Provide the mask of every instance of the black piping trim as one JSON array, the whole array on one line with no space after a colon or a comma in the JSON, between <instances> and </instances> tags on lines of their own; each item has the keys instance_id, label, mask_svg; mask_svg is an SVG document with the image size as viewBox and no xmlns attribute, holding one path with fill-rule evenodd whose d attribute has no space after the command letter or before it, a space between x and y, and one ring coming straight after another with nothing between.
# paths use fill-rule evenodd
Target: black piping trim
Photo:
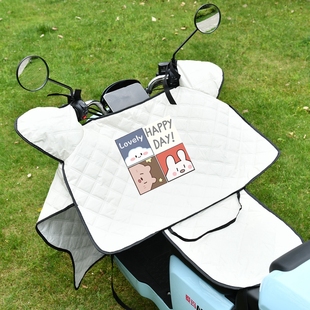
<instances>
[{"instance_id":1,"label":"black piping trim","mask_svg":"<svg viewBox=\"0 0 310 310\"><path fill-rule=\"evenodd\" d=\"M265 172L270 166L272 166L279 157L280 155L280 151L277 146L256 128L251 124L234 108L230 105L226 103L244 122L248 125L258 134L266 140L275 148L277 152L277 156L274 159L274 160L255 176L251 179L244 185L243 189L252 182Z\"/></svg>"},{"instance_id":2,"label":"black piping trim","mask_svg":"<svg viewBox=\"0 0 310 310\"><path fill-rule=\"evenodd\" d=\"M218 94L217 94L216 98L218 98L222 89L222 85L223 87L225 77L223 69L221 69L222 71L222 81L220 86L218 90Z\"/></svg>"},{"instance_id":3,"label":"black piping trim","mask_svg":"<svg viewBox=\"0 0 310 310\"><path fill-rule=\"evenodd\" d=\"M281 221L288 227L300 238L301 242L305 242L304 241L299 233L284 221L279 215L274 212L256 197L246 188L244 188L245 192L252 198L256 201L265 209L272 214Z\"/></svg>"},{"instance_id":4,"label":"black piping trim","mask_svg":"<svg viewBox=\"0 0 310 310\"><path fill-rule=\"evenodd\" d=\"M24 137L18 129L18 120L20 118L15 119L14 128L17 134L27 143L44 154L61 163L63 163L63 160L60 159L47 152L43 149L39 147L33 143L28 140L28 139Z\"/></svg>"}]
</instances>

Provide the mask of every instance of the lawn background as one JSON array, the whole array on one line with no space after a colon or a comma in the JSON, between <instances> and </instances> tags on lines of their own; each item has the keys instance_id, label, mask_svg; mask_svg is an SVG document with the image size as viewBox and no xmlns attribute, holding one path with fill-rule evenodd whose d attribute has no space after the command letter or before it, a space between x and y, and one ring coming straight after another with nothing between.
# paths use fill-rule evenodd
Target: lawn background
<instances>
[{"instance_id":1,"label":"lawn background","mask_svg":"<svg viewBox=\"0 0 310 310\"><path fill-rule=\"evenodd\" d=\"M39 106L59 106L64 102L57 98L45 98L48 93L61 90L56 86L49 83L42 91L35 93L26 92L19 87L15 78L16 65L23 57L30 54L42 55L49 64L52 78L68 84L74 88L83 88L83 99L99 99L102 90L112 82L127 78L137 78L145 87L156 72L158 62L170 60L173 52L193 30L192 15L203 2L167 0L133 1L122 0L87 1L39 0L33 1L11 0L0 0L0 49L1 53L0 78L1 109L0 116L0 205L1 209L0 238L0 309L121 309L114 300L110 291L109 282L111 273L109 260L102 260L88 272L79 291L73 289L71 260L68 255L49 248L36 233L34 227L57 165L55 161L40 153L22 141L14 131L14 122L17 117L31 108ZM287 222L306 240L310 239L310 210L309 201L310 161L309 157L310 143L309 95L310 83L310 0L276 1L217 0L213 2L221 8L222 22L218 30L212 35L196 34L177 55L177 59L190 59L211 61L223 68L226 77L219 99L230 104L277 146L281 152L281 156L275 164L248 187L252 193ZM121 276L116 274L116 286L122 298L136 309L155 309L152 304L136 294Z\"/></svg>"}]
</instances>

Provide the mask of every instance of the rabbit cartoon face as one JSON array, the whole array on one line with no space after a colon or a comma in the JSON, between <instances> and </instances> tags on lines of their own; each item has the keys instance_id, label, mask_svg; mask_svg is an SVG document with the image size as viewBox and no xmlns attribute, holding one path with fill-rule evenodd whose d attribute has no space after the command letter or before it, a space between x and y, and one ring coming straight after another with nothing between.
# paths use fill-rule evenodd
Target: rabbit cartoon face
<instances>
[{"instance_id":1,"label":"rabbit cartoon face","mask_svg":"<svg viewBox=\"0 0 310 310\"><path fill-rule=\"evenodd\" d=\"M166 176L168 181L170 181L193 170L194 168L191 161L187 160L185 154L186 153L182 150L177 150L177 155L180 160L177 162L175 162L174 157L170 155L166 158L166 162L168 169Z\"/></svg>"}]
</instances>

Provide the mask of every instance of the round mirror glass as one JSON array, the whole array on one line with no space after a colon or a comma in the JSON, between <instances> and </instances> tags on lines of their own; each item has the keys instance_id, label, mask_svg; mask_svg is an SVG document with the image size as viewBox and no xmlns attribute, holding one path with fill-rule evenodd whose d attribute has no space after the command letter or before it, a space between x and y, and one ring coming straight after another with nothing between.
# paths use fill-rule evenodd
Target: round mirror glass
<instances>
[{"instance_id":1,"label":"round mirror glass","mask_svg":"<svg viewBox=\"0 0 310 310\"><path fill-rule=\"evenodd\" d=\"M212 4L205 4L198 9L195 15L195 20L194 18L196 28L201 32L205 34L209 34L215 31L218 27L220 23L221 19L221 14L219 9L216 5Z\"/></svg>"},{"instance_id":2,"label":"round mirror glass","mask_svg":"<svg viewBox=\"0 0 310 310\"><path fill-rule=\"evenodd\" d=\"M38 56L28 56L22 60L18 66L16 73L16 76L19 83L23 88L29 91L35 91L39 90L44 87L48 80L49 73L49 69L47 64L44 59Z\"/></svg>"}]
</instances>

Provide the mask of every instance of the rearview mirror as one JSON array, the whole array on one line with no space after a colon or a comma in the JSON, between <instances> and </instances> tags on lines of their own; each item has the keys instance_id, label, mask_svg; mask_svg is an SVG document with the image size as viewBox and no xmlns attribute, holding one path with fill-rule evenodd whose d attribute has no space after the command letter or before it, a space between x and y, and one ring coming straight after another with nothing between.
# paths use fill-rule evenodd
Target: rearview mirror
<instances>
[{"instance_id":1,"label":"rearview mirror","mask_svg":"<svg viewBox=\"0 0 310 310\"><path fill-rule=\"evenodd\" d=\"M39 90L43 88L46 84L49 81L53 83L68 89L70 92L71 97L73 97L73 89L67 85L52 79L49 76L49 68L46 62L41 56L32 55L24 58L19 64L16 71L16 77L18 82L21 87L28 91L34 92Z\"/></svg>"},{"instance_id":2,"label":"rearview mirror","mask_svg":"<svg viewBox=\"0 0 310 310\"><path fill-rule=\"evenodd\" d=\"M21 87L27 90L32 92L37 91L43 88L46 84L49 78L49 69L47 64L44 59L39 56L28 56L22 60L19 64L17 68L16 75L17 80Z\"/></svg>"},{"instance_id":3,"label":"rearview mirror","mask_svg":"<svg viewBox=\"0 0 310 310\"><path fill-rule=\"evenodd\" d=\"M217 29L219 25L221 20L221 16L219 8L216 5L212 4L205 4L198 9L195 15L194 20L196 28L202 33L207 34L209 34L213 32Z\"/></svg>"},{"instance_id":4,"label":"rearview mirror","mask_svg":"<svg viewBox=\"0 0 310 310\"><path fill-rule=\"evenodd\" d=\"M177 49L174 53L172 57L172 61L174 64L175 60L175 57L177 53L188 41L194 34L198 31L205 34L210 34L214 32L218 27L221 21L221 14L219 9L216 5L212 4L204 4L197 10L195 15L194 17L194 21L196 29L193 32Z\"/></svg>"}]
</instances>

